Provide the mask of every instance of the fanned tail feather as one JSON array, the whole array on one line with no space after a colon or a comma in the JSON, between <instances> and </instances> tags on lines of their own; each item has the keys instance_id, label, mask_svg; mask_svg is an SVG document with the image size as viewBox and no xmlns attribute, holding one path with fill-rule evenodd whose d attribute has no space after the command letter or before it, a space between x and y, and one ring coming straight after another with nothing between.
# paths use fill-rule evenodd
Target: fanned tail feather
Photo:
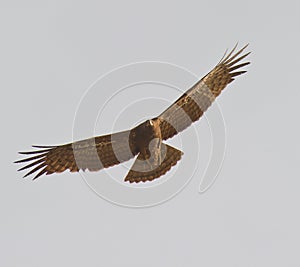
<instances>
[{"instance_id":1,"label":"fanned tail feather","mask_svg":"<svg viewBox=\"0 0 300 267\"><path fill-rule=\"evenodd\" d=\"M125 181L129 181L131 183L135 182L136 183L142 182L151 181L163 175L168 171L170 170L172 166L176 165L177 163L181 158L183 154L183 152L169 145L165 144L163 145L165 145L167 149L166 154L163 160L160 165L155 168L150 168L147 164L146 160L144 160L142 155L140 154L139 154L132 167L125 178ZM143 171L137 171L139 170L145 170ZM147 168L149 169L147 172Z\"/></svg>"}]
</instances>

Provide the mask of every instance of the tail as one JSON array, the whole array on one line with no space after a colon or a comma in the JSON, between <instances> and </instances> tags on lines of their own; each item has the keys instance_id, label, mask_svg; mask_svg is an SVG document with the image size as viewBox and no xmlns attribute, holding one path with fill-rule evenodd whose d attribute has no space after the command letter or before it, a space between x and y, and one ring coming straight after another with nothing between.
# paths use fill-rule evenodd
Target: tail
<instances>
[{"instance_id":1,"label":"tail","mask_svg":"<svg viewBox=\"0 0 300 267\"><path fill-rule=\"evenodd\" d=\"M125 181L129 181L131 183L135 182L136 183L141 182L151 181L163 175L172 168L171 167L177 164L183 154L183 152L171 146L166 144L161 144L166 147L166 153L161 164L157 166L153 166L150 161L144 158L141 152L136 159L132 167L125 178Z\"/></svg>"}]
</instances>

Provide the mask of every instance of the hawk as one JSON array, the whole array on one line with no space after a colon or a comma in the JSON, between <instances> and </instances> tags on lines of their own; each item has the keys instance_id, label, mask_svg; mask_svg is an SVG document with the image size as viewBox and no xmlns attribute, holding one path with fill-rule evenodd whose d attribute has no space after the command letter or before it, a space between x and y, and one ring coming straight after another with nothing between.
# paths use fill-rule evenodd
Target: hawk
<instances>
[{"instance_id":1,"label":"hawk","mask_svg":"<svg viewBox=\"0 0 300 267\"><path fill-rule=\"evenodd\" d=\"M101 136L93 137L88 139L62 145L54 146L33 146L36 150L28 152L18 152L28 157L14 162L28 164L18 170L31 169L24 177L35 173L34 180L44 174L49 175L55 173L60 173L68 169L72 172L78 172L82 170L96 171L116 165L136 157L135 161L126 176L124 180L133 183L151 181L163 175L182 158L183 152L163 142L185 129L200 118L226 86L230 83L238 76L247 71L239 69L251 63L241 61L251 52L243 53L248 44L236 52L237 45L227 54L225 53L223 57L217 65L206 75L188 90L159 116L148 120L129 130Z\"/></svg>"}]
</instances>

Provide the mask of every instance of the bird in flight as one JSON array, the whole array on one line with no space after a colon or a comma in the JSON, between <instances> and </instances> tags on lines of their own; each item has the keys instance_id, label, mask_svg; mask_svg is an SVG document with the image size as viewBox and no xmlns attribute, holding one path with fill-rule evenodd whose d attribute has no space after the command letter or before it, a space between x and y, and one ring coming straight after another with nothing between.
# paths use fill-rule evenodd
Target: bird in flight
<instances>
[{"instance_id":1,"label":"bird in flight","mask_svg":"<svg viewBox=\"0 0 300 267\"><path fill-rule=\"evenodd\" d=\"M183 152L163 142L185 129L200 118L226 86L230 83L238 76L246 72L240 69L251 63L241 61L251 53L243 53L248 44L236 52L237 45L227 54L225 53L223 57L217 65L206 75L188 90L160 115L154 118L148 120L129 130L91 138L62 145L54 146L33 146L37 150L26 152L18 152L28 157L14 162L17 163L27 163L18 171L31 170L25 174L24 177L34 174L33 180L44 174L49 175L55 173L60 173L68 169L72 172L78 172L81 170L98 171L129 160L136 157L135 161L126 176L124 180L133 183L151 181L163 175L182 158Z\"/></svg>"}]
</instances>

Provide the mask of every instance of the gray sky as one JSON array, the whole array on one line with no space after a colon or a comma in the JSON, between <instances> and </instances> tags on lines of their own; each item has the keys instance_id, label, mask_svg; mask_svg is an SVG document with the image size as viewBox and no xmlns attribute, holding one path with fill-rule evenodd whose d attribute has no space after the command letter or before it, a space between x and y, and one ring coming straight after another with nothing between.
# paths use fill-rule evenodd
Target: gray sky
<instances>
[{"instance_id":1,"label":"gray sky","mask_svg":"<svg viewBox=\"0 0 300 267\"><path fill-rule=\"evenodd\" d=\"M300 145L298 72L299 68L299 1L270 2L255 1L243 2L230 0L213 2L185 1L118 2L83 1L74 3L70 1L2 1L0 5L0 71L2 137L1 141L2 169L0 192L1 219L0 224L0 266L6 266L132 266L244 266L299 266L300 217L299 212L299 173ZM193 135L197 132L201 145L199 168L186 187L172 199L160 205L145 209L124 208L102 199L89 188L79 174L65 174L42 177L38 181L24 180L12 162L18 158L17 151L29 149L31 144L59 144L71 141L74 115L80 100L86 91L101 75L126 64L143 61L159 61L172 63L193 72L200 78L216 64L226 48L231 48L238 40L241 45L249 42L252 53L249 58L252 63L247 73L230 85L218 100L225 121L227 144L225 160L215 184L203 194L198 193L200 179L204 171L209 149L206 145L209 135L206 121L202 120L183 133L182 146L194 146ZM185 155L176 172L162 179L176 179L190 160L189 149L185 149ZM102 134L112 128L108 117L103 126L97 124L96 133ZM159 101L153 110L153 115L159 114L168 103ZM171 91L163 97L174 101L180 94ZM131 111L126 127L131 127L136 119ZM159 86L152 91L154 97L165 90ZM98 172L95 177L107 179L107 172ZM82 127L81 135L88 138L89 129ZM169 143L180 148L180 140ZM152 112L147 108L143 118ZM121 121L124 128L127 121Z\"/></svg>"}]
</instances>

